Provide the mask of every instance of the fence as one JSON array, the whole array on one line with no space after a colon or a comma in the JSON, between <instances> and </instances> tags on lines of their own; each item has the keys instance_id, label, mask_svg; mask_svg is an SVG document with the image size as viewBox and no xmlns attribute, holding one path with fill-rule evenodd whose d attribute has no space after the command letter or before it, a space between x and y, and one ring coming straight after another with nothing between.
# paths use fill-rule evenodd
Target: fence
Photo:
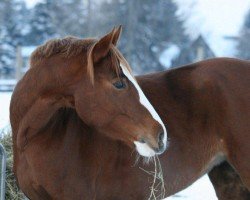
<instances>
[{"instance_id":1,"label":"fence","mask_svg":"<svg viewBox=\"0 0 250 200\"><path fill-rule=\"evenodd\" d=\"M4 147L0 144L0 152L1 168L0 184L0 200L5 200L5 189L6 173L6 155Z\"/></svg>"},{"instance_id":2,"label":"fence","mask_svg":"<svg viewBox=\"0 0 250 200\"><path fill-rule=\"evenodd\" d=\"M13 91L13 90L15 86L17 81L14 79L9 79L1 80L0 78L0 92L4 92Z\"/></svg>"},{"instance_id":3,"label":"fence","mask_svg":"<svg viewBox=\"0 0 250 200\"><path fill-rule=\"evenodd\" d=\"M20 80L29 67L29 63L28 63L30 55L34 50L36 47L33 46L27 47L28 46L24 47L18 46L16 49L16 56L15 63L13 63L13 69L11 69L9 74L2 74L0 69L0 92L9 91L13 91L14 87L18 80Z\"/></svg>"}]
</instances>

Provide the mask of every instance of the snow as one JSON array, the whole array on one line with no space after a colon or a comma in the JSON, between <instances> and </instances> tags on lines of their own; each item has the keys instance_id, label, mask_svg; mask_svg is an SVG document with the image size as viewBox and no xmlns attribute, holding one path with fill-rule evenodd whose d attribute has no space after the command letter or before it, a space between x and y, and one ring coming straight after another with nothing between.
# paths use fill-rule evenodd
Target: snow
<instances>
[{"instance_id":1,"label":"snow","mask_svg":"<svg viewBox=\"0 0 250 200\"><path fill-rule=\"evenodd\" d=\"M26 4L28 8L34 7L35 5L36 4L40 2L42 2L42 0L25 0Z\"/></svg>"},{"instance_id":2,"label":"snow","mask_svg":"<svg viewBox=\"0 0 250 200\"><path fill-rule=\"evenodd\" d=\"M16 80L14 79L0 79L0 91L12 91L14 87L16 84Z\"/></svg>"},{"instance_id":3,"label":"snow","mask_svg":"<svg viewBox=\"0 0 250 200\"><path fill-rule=\"evenodd\" d=\"M0 92L0 132L3 130L1 129L8 128L9 124L9 107L11 96L12 93L10 92Z\"/></svg>"},{"instance_id":4,"label":"snow","mask_svg":"<svg viewBox=\"0 0 250 200\"><path fill-rule=\"evenodd\" d=\"M211 183L207 175L204 176L198 180L193 184L186 189L172 196L165 199L163 200L216 200L218 199L216 196L215 192Z\"/></svg>"},{"instance_id":5,"label":"snow","mask_svg":"<svg viewBox=\"0 0 250 200\"><path fill-rule=\"evenodd\" d=\"M22 52L22 56L25 57L30 57L30 56L32 53L36 48L36 46L26 46L21 48L23 49L21 50Z\"/></svg>"},{"instance_id":6,"label":"snow","mask_svg":"<svg viewBox=\"0 0 250 200\"><path fill-rule=\"evenodd\" d=\"M165 67L167 68L171 66L173 60L178 56L180 52L180 48L176 45L174 44L172 44L168 46L161 54L159 58L160 63Z\"/></svg>"},{"instance_id":7,"label":"snow","mask_svg":"<svg viewBox=\"0 0 250 200\"><path fill-rule=\"evenodd\" d=\"M250 7L250 0L184 0L174 0L179 6L178 14L185 22L185 27L187 31L191 38L195 39L198 35L202 34L205 38L208 43L217 56L235 56L235 41L223 38L226 36L238 36L240 30L243 24L245 16Z\"/></svg>"},{"instance_id":8,"label":"snow","mask_svg":"<svg viewBox=\"0 0 250 200\"><path fill-rule=\"evenodd\" d=\"M208 176L203 176L202 178L197 181L192 185L186 189L178 193L171 197L169 197L163 200L217 200L213 187L208 178ZM9 106L12 92L0 92L0 133L2 128L9 128Z\"/></svg>"},{"instance_id":9,"label":"snow","mask_svg":"<svg viewBox=\"0 0 250 200\"><path fill-rule=\"evenodd\" d=\"M16 84L16 80L14 79L0 79L0 85L15 85Z\"/></svg>"}]
</instances>

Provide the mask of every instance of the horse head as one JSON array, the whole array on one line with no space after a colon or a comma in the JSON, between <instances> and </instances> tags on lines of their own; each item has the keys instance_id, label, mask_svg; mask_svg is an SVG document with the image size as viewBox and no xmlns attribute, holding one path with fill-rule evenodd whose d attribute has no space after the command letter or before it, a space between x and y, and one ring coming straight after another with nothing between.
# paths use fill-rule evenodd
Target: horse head
<instances>
[{"instance_id":1,"label":"horse head","mask_svg":"<svg viewBox=\"0 0 250 200\"><path fill-rule=\"evenodd\" d=\"M112 31L98 40L94 39L80 39L76 38L72 39L62 39L58 44L48 45L42 49L54 47L56 53L61 52L66 53L68 56L53 58L53 55L46 64L60 66L60 72L55 76L60 77L61 86L66 103L64 105L69 106L75 109L78 115L85 124L93 130L106 135L106 136L115 140L121 140L131 147L135 146L140 155L148 157L163 153L167 145L167 133L164 124L155 110L146 97L132 74L129 66L125 59L116 47L121 31L121 27L112 29ZM30 64L36 65L36 53L34 53ZM72 56L72 51L79 52ZM70 43L75 43L74 49ZM64 46L62 51L60 45Z\"/></svg>"}]
</instances>

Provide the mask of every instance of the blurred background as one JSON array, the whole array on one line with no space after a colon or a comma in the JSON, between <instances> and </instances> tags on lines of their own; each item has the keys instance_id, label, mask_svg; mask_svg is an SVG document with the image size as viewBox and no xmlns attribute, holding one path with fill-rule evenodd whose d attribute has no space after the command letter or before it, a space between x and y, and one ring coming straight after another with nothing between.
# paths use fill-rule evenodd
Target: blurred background
<instances>
[{"instance_id":1,"label":"blurred background","mask_svg":"<svg viewBox=\"0 0 250 200\"><path fill-rule=\"evenodd\" d=\"M0 133L4 135L9 126L9 104L13 88L29 67L29 56L36 47L51 38L62 37L69 35L80 37L98 37L110 31L113 27L121 24L123 28L123 33L119 44L119 48L134 70L135 74L140 74L159 71L208 58L227 56L245 59L250 59L250 0L134 0L0 0ZM205 176L186 190L168 199L212 200L217 199L207 177Z\"/></svg>"},{"instance_id":2,"label":"blurred background","mask_svg":"<svg viewBox=\"0 0 250 200\"><path fill-rule=\"evenodd\" d=\"M157 71L207 58L222 56L238 57L246 59L250 59L250 21L249 0L140 0L0 0L0 79L7 79L13 78L26 70L28 66L28 57L35 47L43 43L50 38L61 37L72 35L80 37L95 37L100 36L107 32L116 25L123 24L123 34L118 46L137 74ZM22 65L20 70L16 70L17 65Z\"/></svg>"}]
</instances>

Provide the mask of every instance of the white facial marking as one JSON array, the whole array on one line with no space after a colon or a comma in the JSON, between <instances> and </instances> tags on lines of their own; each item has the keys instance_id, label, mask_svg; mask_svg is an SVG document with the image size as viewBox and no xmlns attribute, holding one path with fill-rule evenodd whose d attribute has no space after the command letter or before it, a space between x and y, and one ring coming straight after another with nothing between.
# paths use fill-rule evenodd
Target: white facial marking
<instances>
[{"instance_id":1,"label":"white facial marking","mask_svg":"<svg viewBox=\"0 0 250 200\"><path fill-rule=\"evenodd\" d=\"M151 157L156 155L155 151L149 147L146 143L143 143L135 141L134 143L136 146L136 148L138 152L141 156L147 157Z\"/></svg>"},{"instance_id":2,"label":"white facial marking","mask_svg":"<svg viewBox=\"0 0 250 200\"><path fill-rule=\"evenodd\" d=\"M154 119L160 123L163 129L164 133L163 144L164 142L164 149L166 148L167 142L167 132L165 127L161 119L158 114L153 107L145 95L135 79L130 73L126 67L121 64L121 68L124 74L134 86L137 90L139 95L140 103L147 109ZM147 144L143 143L137 142L134 142L136 146L139 153L143 156L139 151L138 149L145 149L142 151L149 149L152 151L153 151ZM140 144L140 147L138 147L138 143ZM148 146L146 148L145 144L146 145ZM147 153L150 154L151 154L151 152Z\"/></svg>"}]
</instances>

